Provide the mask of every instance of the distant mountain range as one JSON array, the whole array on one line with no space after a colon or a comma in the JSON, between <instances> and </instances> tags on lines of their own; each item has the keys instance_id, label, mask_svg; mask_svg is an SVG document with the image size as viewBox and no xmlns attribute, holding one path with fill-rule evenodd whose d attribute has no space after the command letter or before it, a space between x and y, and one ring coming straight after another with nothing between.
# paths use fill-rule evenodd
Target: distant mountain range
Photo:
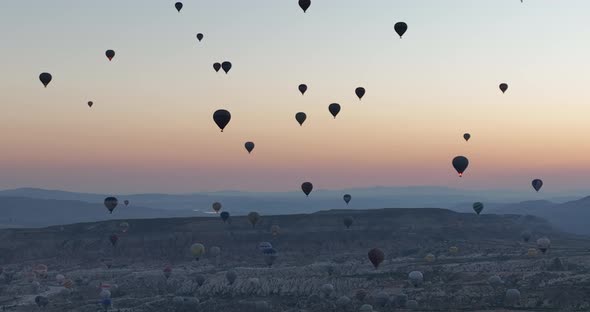
<instances>
[{"instance_id":1,"label":"distant mountain range","mask_svg":"<svg viewBox=\"0 0 590 312\"><path fill-rule=\"evenodd\" d=\"M533 215L545 218L561 229L579 234L590 234L590 229L585 222L590 216L590 198L574 194L549 194L509 190L465 190L442 187L416 186L418 187L383 187L337 190L314 190L308 198L301 192L290 192L262 193L231 191L184 194L145 194L115 195L120 201L113 215L109 215L103 204L104 198L113 194L103 194L81 193L33 188L23 188L0 191L0 227L40 227L52 225L107 220L111 218L123 219L202 216L213 216L210 205L217 200L222 203L224 209L234 215L244 215L251 211L256 211L262 214L271 215L310 213L322 210L339 209L416 208L446 208L461 212L472 212L472 202L481 201L485 206L483 213ZM352 195L352 200L349 205L345 204L342 197L346 192ZM130 200L130 206L124 207L123 200Z\"/></svg>"}]
</instances>

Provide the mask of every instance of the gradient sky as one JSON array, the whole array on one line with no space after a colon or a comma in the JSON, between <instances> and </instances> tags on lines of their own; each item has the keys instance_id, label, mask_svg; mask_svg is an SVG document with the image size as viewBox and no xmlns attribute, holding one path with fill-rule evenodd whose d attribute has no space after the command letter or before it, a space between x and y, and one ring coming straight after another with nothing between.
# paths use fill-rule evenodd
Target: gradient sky
<instances>
[{"instance_id":1,"label":"gradient sky","mask_svg":"<svg viewBox=\"0 0 590 312\"><path fill-rule=\"evenodd\" d=\"M153 192L184 192L232 189L254 191L298 190L303 181L312 181L317 188L342 188L371 186L432 185L467 188L507 187L529 189L531 178L543 178L546 191L588 187L590 144L590 61L590 2L545 0L428 0L315 0L305 15L294 0L185 0L181 13L176 12L173 0L109 0L95 1L0 1L0 100L2 111L0 115L0 189L27 186L108 193ZM212 113L221 107L232 111L232 121L222 134L212 121ZM465 155L472 161L464 177L459 180L450 163L455 155ZM228 59L234 66L229 75L213 72L212 63ZM401 41L392 28L396 21L405 21L410 27ZM50 71L54 79L46 90L38 80L39 72ZM334 101L343 106L335 121L326 108ZM301 110L309 115L303 128L293 118ZM252 155L248 155L242 144L251 139L257 145ZM360 103L353 91L360 85L368 92ZM111 63L103 56L108 48L118 53ZM303 97L296 88L305 82L310 88ZM505 81L510 87L504 96L497 87ZM206 38L199 44L194 35L202 31ZM467 144L461 137L465 131L473 136ZM95 104L90 110L85 103L91 99Z\"/></svg>"}]
</instances>

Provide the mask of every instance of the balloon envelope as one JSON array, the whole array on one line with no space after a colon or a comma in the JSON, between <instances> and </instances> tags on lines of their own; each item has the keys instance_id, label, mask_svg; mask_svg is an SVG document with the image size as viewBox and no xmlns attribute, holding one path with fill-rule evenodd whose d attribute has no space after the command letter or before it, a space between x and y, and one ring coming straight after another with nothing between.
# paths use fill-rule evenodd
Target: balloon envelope
<instances>
[{"instance_id":1,"label":"balloon envelope","mask_svg":"<svg viewBox=\"0 0 590 312\"><path fill-rule=\"evenodd\" d=\"M93 102L92 101L88 101L88 103L87 103L89 107L92 107L93 106Z\"/></svg>"},{"instance_id":2,"label":"balloon envelope","mask_svg":"<svg viewBox=\"0 0 590 312\"><path fill-rule=\"evenodd\" d=\"M331 114L332 114L335 119L341 109L340 105L337 103L333 103L329 105L329 110Z\"/></svg>"},{"instance_id":3,"label":"balloon envelope","mask_svg":"<svg viewBox=\"0 0 590 312\"><path fill-rule=\"evenodd\" d=\"M213 67L216 72L218 72L221 68L221 64L217 62L213 64Z\"/></svg>"},{"instance_id":4,"label":"balloon envelope","mask_svg":"<svg viewBox=\"0 0 590 312\"><path fill-rule=\"evenodd\" d=\"M406 32L408 27L406 23L404 22L398 22L394 25L394 29L398 35L399 35L401 39L402 37L405 33Z\"/></svg>"},{"instance_id":5,"label":"balloon envelope","mask_svg":"<svg viewBox=\"0 0 590 312\"><path fill-rule=\"evenodd\" d=\"M299 90L302 95L304 95L307 90L307 88L308 88L306 84L300 84L298 87Z\"/></svg>"},{"instance_id":6,"label":"balloon envelope","mask_svg":"<svg viewBox=\"0 0 590 312\"><path fill-rule=\"evenodd\" d=\"M105 197L104 203L105 207L109 210L110 213L112 213L114 209L115 209L118 203L118 202L117 198L113 197L107 197L106 199Z\"/></svg>"},{"instance_id":7,"label":"balloon envelope","mask_svg":"<svg viewBox=\"0 0 590 312\"><path fill-rule=\"evenodd\" d=\"M230 71L232 67L232 63L228 61L224 61L221 65L222 68L226 74Z\"/></svg>"},{"instance_id":8,"label":"balloon envelope","mask_svg":"<svg viewBox=\"0 0 590 312\"><path fill-rule=\"evenodd\" d=\"M254 143L249 141L245 143L245 147L249 154L250 153L251 153L255 146L255 144Z\"/></svg>"},{"instance_id":9,"label":"balloon envelope","mask_svg":"<svg viewBox=\"0 0 590 312\"><path fill-rule=\"evenodd\" d=\"M52 75L49 73L44 72L39 75L39 78L42 83L46 88L49 83L50 83L52 79Z\"/></svg>"},{"instance_id":10,"label":"balloon envelope","mask_svg":"<svg viewBox=\"0 0 590 312\"><path fill-rule=\"evenodd\" d=\"M541 188L543 185L543 181L540 179L535 179L532 181L532 185L534 189L538 192Z\"/></svg>"},{"instance_id":11,"label":"balloon envelope","mask_svg":"<svg viewBox=\"0 0 590 312\"><path fill-rule=\"evenodd\" d=\"M355 93L359 99L360 100L361 100L363 96L364 96L366 91L365 88L361 87L359 87L355 89Z\"/></svg>"},{"instance_id":12,"label":"balloon envelope","mask_svg":"<svg viewBox=\"0 0 590 312\"><path fill-rule=\"evenodd\" d=\"M352 225L354 220L352 216L345 216L343 220L343 224L344 224L346 228L350 228L351 224Z\"/></svg>"},{"instance_id":13,"label":"balloon envelope","mask_svg":"<svg viewBox=\"0 0 590 312\"><path fill-rule=\"evenodd\" d=\"M303 182L301 186L302 190L305 194L307 197L310 194L313 189L313 184L310 182Z\"/></svg>"},{"instance_id":14,"label":"balloon envelope","mask_svg":"<svg viewBox=\"0 0 590 312\"><path fill-rule=\"evenodd\" d=\"M203 39L204 35L202 33L198 33L196 36L199 42Z\"/></svg>"},{"instance_id":15,"label":"balloon envelope","mask_svg":"<svg viewBox=\"0 0 590 312\"><path fill-rule=\"evenodd\" d=\"M204 245L199 243L196 243L192 245L190 249L192 255L197 261L205 252L205 247Z\"/></svg>"},{"instance_id":16,"label":"balloon envelope","mask_svg":"<svg viewBox=\"0 0 590 312\"><path fill-rule=\"evenodd\" d=\"M296 112L295 118L300 125L301 127L304 122L305 122L306 118L306 114L302 112L298 112L297 114Z\"/></svg>"},{"instance_id":17,"label":"balloon envelope","mask_svg":"<svg viewBox=\"0 0 590 312\"><path fill-rule=\"evenodd\" d=\"M368 253L368 257L370 261L376 269L377 269L380 264L384 259L384 252L377 248L372 248Z\"/></svg>"},{"instance_id":18,"label":"balloon envelope","mask_svg":"<svg viewBox=\"0 0 590 312\"><path fill-rule=\"evenodd\" d=\"M229 111L222 109L221 109L214 112L213 117L214 121L221 130L222 133L224 129L230 121L231 119L231 115Z\"/></svg>"},{"instance_id":19,"label":"balloon envelope","mask_svg":"<svg viewBox=\"0 0 590 312\"><path fill-rule=\"evenodd\" d=\"M176 2L175 4L175 8L176 8L179 13L183 7L183 4L180 2Z\"/></svg>"},{"instance_id":20,"label":"balloon envelope","mask_svg":"<svg viewBox=\"0 0 590 312\"><path fill-rule=\"evenodd\" d=\"M106 56L109 60L110 61L114 58L115 54L115 51L113 50L107 50L105 53Z\"/></svg>"},{"instance_id":21,"label":"balloon envelope","mask_svg":"<svg viewBox=\"0 0 590 312\"><path fill-rule=\"evenodd\" d=\"M349 203L351 199L351 195L349 194L345 194L343 197L344 200L347 205Z\"/></svg>"},{"instance_id":22,"label":"balloon envelope","mask_svg":"<svg viewBox=\"0 0 590 312\"><path fill-rule=\"evenodd\" d=\"M481 213L484 207L483 203L479 202L475 202L473 205L473 209L476 213L478 215Z\"/></svg>"},{"instance_id":23,"label":"balloon envelope","mask_svg":"<svg viewBox=\"0 0 590 312\"><path fill-rule=\"evenodd\" d=\"M465 133L463 136L463 138L466 140L464 141L468 141L470 139L471 135L469 133Z\"/></svg>"},{"instance_id":24,"label":"balloon envelope","mask_svg":"<svg viewBox=\"0 0 590 312\"><path fill-rule=\"evenodd\" d=\"M463 156L457 156L452 160L452 164L456 171L458 172L460 178L461 177L462 177L464 171L467 169L469 162L467 158Z\"/></svg>"},{"instance_id":25,"label":"balloon envelope","mask_svg":"<svg viewBox=\"0 0 590 312\"><path fill-rule=\"evenodd\" d=\"M247 217L248 217L249 222L252 224L252 227L256 227L255 226L258 222L260 218L260 215L256 212L250 212Z\"/></svg>"},{"instance_id":26,"label":"balloon envelope","mask_svg":"<svg viewBox=\"0 0 590 312\"><path fill-rule=\"evenodd\" d=\"M304 11L304 14L310 6L311 4L311 0L299 0L299 4L300 8Z\"/></svg>"},{"instance_id":27,"label":"balloon envelope","mask_svg":"<svg viewBox=\"0 0 590 312\"><path fill-rule=\"evenodd\" d=\"M221 210L222 206L221 203L217 202L214 202L212 205L212 209L217 213Z\"/></svg>"},{"instance_id":28,"label":"balloon envelope","mask_svg":"<svg viewBox=\"0 0 590 312\"><path fill-rule=\"evenodd\" d=\"M229 212L225 211L223 212L221 212L220 216L223 222L225 222L229 219L230 215Z\"/></svg>"}]
</instances>

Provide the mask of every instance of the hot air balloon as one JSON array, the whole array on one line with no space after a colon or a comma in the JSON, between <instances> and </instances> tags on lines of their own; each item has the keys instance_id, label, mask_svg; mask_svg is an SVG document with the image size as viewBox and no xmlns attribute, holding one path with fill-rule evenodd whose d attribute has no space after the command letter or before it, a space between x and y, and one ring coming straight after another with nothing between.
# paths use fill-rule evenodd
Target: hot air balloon
<instances>
[{"instance_id":1,"label":"hot air balloon","mask_svg":"<svg viewBox=\"0 0 590 312\"><path fill-rule=\"evenodd\" d=\"M359 87L355 89L355 93L359 99L360 100L361 100L363 96L364 96L366 91L365 88L361 87Z\"/></svg>"},{"instance_id":2,"label":"hot air balloon","mask_svg":"<svg viewBox=\"0 0 590 312\"><path fill-rule=\"evenodd\" d=\"M44 86L45 88L50 83L52 79L52 75L49 73L44 72L40 74L39 77L40 80Z\"/></svg>"},{"instance_id":3,"label":"hot air balloon","mask_svg":"<svg viewBox=\"0 0 590 312\"><path fill-rule=\"evenodd\" d=\"M180 2L176 2L175 4L175 8L176 8L179 13L183 7L183 4Z\"/></svg>"},{"instance_id":4,"label":"hot air balloon","mask_svg":"<svg viewBox=\"0 0 590 312\"><path fill-rule=\"evenodd\" d=\"M408 27L406 23L404 22L398 22L394 25L394 29L396 33L400 36L400 40L404 34L407 30Z\"/></svg>"},{"instance_id":5,"label":"hot air balloon","mask_svg":"<svg viewBox=\"0 0 590 312\"><path fill-rule=\"evenodd\" d=\"M296 121L300 124L301 127L304 122L305 122L306 118L306 114L302 112L297 112L295 116Z\"/></svg>"},{"instance_id":6,"label":"hot air balloon","mask_svg":"<svg viewBox=\"0 0 590 312\"><path fill-rule=\"evenodd\" d=\"M303 96L307 90L307 88L308 88L306 84L300 84L298 87L298 89Z\"/></svg>"},{"instance_id":7,"label":"hot air balloon","mask_svg":"<svg viewBox=\"0 0 590 312\"><path fill-rule=\"evenodd\" d=\"M465 133L464 135L463 133L463 139L464 137L465 141L468 141L470 139L471 135L469 133Z\"/></svg>"},{"instance_id":8,"label":"hot air balloon","mask_svg":"<svg viewBox=\"0 0 590 312\"><path fill-rule=\"evenodd\" d=\"M110 234L109 240L111 243L113 247L115 247L117 243L119 238L118 235L114 234L112 234L111 236Z\"/></svg>"},{"instance_id":9,"label":"hot air balloon","mask_svg":"<svg viewBox=\"0 0 590 312\"><path fill-rule=\"evenodd\" d=\"M515 306L519 303L521 295L519 290L517 289L509 289L506 291L505 300L505 304L508 306Z\"/></svg>"},{"instance_id":10,"label":"hot air balloon","mask_svg":"<svg viewBox=\"0 0 590 312\"><path fill-rule=\"evenodd\" d=\"M232 63L228 61L224 61L221 65L222 68L226 74L230 71L232 67Z\"/></svg>"},{"instance_id":11,"label":"hot air balloon","mask_svg":"<svg viewBox=\"0 0 590 312\"><path fill-rule=\"evenodd\" d=\"M106 199L105 197L104 204L105 206L109 211L112 215L113 210L117 207L118 202L117 198L113 197L107 197Z\"/></svg>"},{"instance_id":12,"label":"hot air balloon","mask_svg":"<svg viewBox=\"0 0 590 312\"><path fill-rule=\"evenodd\" d=\"M408 277L411 284L415 287L419 287L423 282L423 276L422 272L418 271L413 271L409 273Z\"/></svg>"},{"instance_id":13,"label":"hot air balloon","mask_svg":"<svg viewBox=\"0 0 590 312\"><path fill-rule=\"evenodd\" d=\"M534 189L538 192L541 188L543 185L543 181L540 179L535 179L532 181L532 185Z\"/></svg>"},{"instance_id":14,"label":"hot air balloon","mask_svg":"<svg viewBox=\"0 0 590 312\"><path fill-rule=\"evenodd\" d=\"M503 282L499 275L494 275L488 278L488 282L492 287L496 287L501 285Z\"/></svg>"},{"instance_id":15,"label":"hot air balloon","mask_svg":"<svg viewBox=\"0 0 590 312\"><path fill-rule=\"evenodd\" d=\"M222 133L224 129L230 121L231 119L231 115L229 111L222 109L221 109L214 112L213 117L214 121L221 130Z\"/></svg>"},{"instance_id":16,"label":"hot air balloon","mask_svg":"<svg viewBox=\"0 0 590 312\"><path fill-rule=\"evenodd\" d=\"M537 249L533 248L529 248L527 251L527 256L532 257L533 257L537 256L538 252Z\"/></svg>"},{"instance_id":17,"label":"hot air balloon","mask_svg":"<svg viewBox=\"0 0 590 312\"><path fill-rule=\"evenodd\" d=\"M272 244L269 242L260 242L257 247L260 252L263 252L264 250L273 248Z\"/></svg>"},{"instance_id":18,"label":"hot air balloon","mask_svg":"<svg viewBox=\"0 0 590 312\"><path fill-rule=\"evenodd\" d=\"M124 205L127 206L129 205L129 200L124 200Z\"/></svg>"},{"instance_id":19,"label":"hot air balloon","mask_svg":"<svg viewBox=\"0 0 590 312\"><path fill-rule=\"evenodd\" d=\"M216 63L213 64L213 67L216 72L218 72L221 68L221 63L216 62Z\"/></svg>"},{"instance_id":20,"label":"hot air balloon","mask_svg":"<svg viewBox=\"0 0 590 312\"><path fill-rule=\"evenodd\" d=\"M475 202L474 204L473 202L473 209L476 213L478 215L480 214L484 207L483 203L479 202Z\"/></svg>"},{"instance_id":21,"label":"hot air balloon","mask_svg":"<svg viewBox=\"0 0 590 312\"><path fill-rule=\"evenodd\" d=\"M311 4L311 0L299 0L299 4L300 8L304 11L304 14L310 6Z\"/></svg>"},{"instance_id":22,"label":"hot air balloon","mask_svg":"<svg viewBox=\"0 0 590 312\"><path fill-rule=\"evenodd\" d=\"M461 177L462 177L464 171L467 169L469 162L467 158L463 156L457 156L452 160L452 164L456 171L458 172L460 178Z\"/></svg>"},{"instance_id":23,"label":"hot air balloon","mask_svg":"<svg viewBox=\"0 0 590 312\"><path fill-rule=\"evenodd\" d=\"M71 279L67 279L65 280L64 280L63 284L64 288L68 289L72 289L74 285L74 283Z\"/></svg>"},{"instance_id":24,"label":"hot air balloon","mask_svg":"<svg viewBox=\"0 0 590 312\"><path fill-rule=\"evenodd\" d=\"M248 217L249 222L251 223L253 228L255 227L255 226L258 222L260 218L260 215L256 212L250 212L247 217Z\"/></svg>"},{"instance_id":25,"label":"hot air balloon","mask_svg":"<svg viewBox=\"0 0 590 312\"><path fill-rule=\"evenodd\" d=\"M310 182L303 182L301 186L302 191L304 192L306 196L310 196L309 195L313 189L313 184Z\"/></svg>"},{"instance_id":26,"label":"hot air balloon","mask_svg":"<svg viewBox=\"0 0 590 312\"><path fill-rule=\"evenodd\" d=\"M333 103L329 105L329 112L333 115L334 119L335 119L339 112L340 112L341 108L339 104L337 103Z\"/></svg>"},{"instance_id":27,"label":"hot air balloon","mask_svg":"<svg viewBox=\"0 0 590 312\"><path fill-rule=\"evenodd\" d=\"M380 264L384 259L384 252L377 248L372 248L368 253L368 257L370 261L376 269L377 269Z\"/></svg>"},{"instance_id":28,"label":"hot air balloon","mask_svg":"<svg viewBox=\"0 0 590 312\"><path fill-rule=\"evenodd\" d=\"M249 141L250 142L246 142L245 145L244 145L249 154L251 153L255 146L255 144L254 143Z\"/></svg>"},{"instance_id":29,"label":"hot air balloon","mask_svg":"<svg viewBox=\"0 0 590 312\"><path fill-rule=\"evenodd\" d=\"M217 202L214 202L212 205L212 209L217 213L219 213L219 211L220 211L222 207L221 203Z\"/></svg>"},{"instance_id":30,"label":"hot air balloon","mask_svg":"<svg viewBox=\"0 0 590 312\"><path fill-rule=\"evenodd\" d=\"M276 237L277 236L279 235L280 231L280 227L277 225L272 225L271 227L271 231L272 235Z\"/></svg>"},{"instance_id":31,"label":"hot air balloon","mask_svg":"<svg viewBox=\"0 0 590 312\"><path fill-rule=\"evenodd\" d=\"M449 249L449 253L453 255L455 255L459 252L459 248L455 246L451 246Z\"/></svg>"},{"instance_id":32,"label":"hot air balloon","mask_svg":"<svg viewBox=\"0 0 590 312\"><path fill-rule=\"evenodd\" d=\"M230 216L229 212L225 211L223 212L221 212L220 215L221 218L224 223L230 218Z\"/></svg>"},{"instance_id":33,"label":"hot air balloon","mask_svg":"<svg viewBox=\"0 0 590 312\"><path fill-rule=\"evenodd\" d=\"M508 87L509 86L505 83L501 83L499 86L499 88L503 94L504 93L507 91Z\"/></svg>"},{"instance_id":34,"label":"hot air balloon","mask_svg":"<svg viewBox=\"0 0 590 312\"><path fill-rule=\"evenodd\" d=\"M278 256L278 254L276 250L272 248L267 249L263 250L264 260L266 264L270 267L272 266Z\"/></svg>"},{"instance_id":35,"label":"hot air balloon","mask_svg":"<svg viewBox=\"0 0 590 312\"><path fill-rule=\"evenodd\" d=\"M537 247L544 255L550 246L550 241L548 238L544 237L543 238L539 238L537 241Z\"/></svg>"},{"instance_id":36,"label":"hot air balloon","mask_svg":"<svg viewBox=\"0 0 590 312\"><path fill-rule=\"evenodd\" d=\"M126 233L128 231L129 227L129 223L127 222L122 222L119 225L120 230L121 228L121 232Z\"/></svg>"},{"instance_id":37,"label":"hot air balloon","mask_svg":"<svg viewBox=\"0 0 590 312\"><path fill-rule=\"evenodd\" d=\"M210 248L209 253L211 257L215 257L214 258L219 256L221 252L221 248L217 246L214 246Z\"/></svg>"},{"instance_id":38,"label":"hot air balloon","mask_svg":"<svg viewBox=\"0 0 590 312\"><path fill-rule=\"evenodd\" d=\"M205 253L205 248L203 244L198 243L194 243L191 247L190 250L193 257L198 261L201 256Z\"/></svg>"},{"instance_id":39,"label":"hot air balloon","mask_svg":"<svg viewBox=\"0 0 590 312\"><path fill-rule=\"evenodd\" d=\"M436 259L435 255L429 253L429 254L426 255L424 259L425 259L425 261L429 263L433 263Z\"/></svg>"},{"instance_id":40,"label":"hot air balloon","mask_svg":"<svg viewBox=\"0 0 590 312\"><path fill-rule=\"evenodd\" d=\"M227 271L225 276L229 284L232 285L235 281L237 278L237 274L234 270L230 270L228 271Z\"/></svg>"},{"instance_id":41,"label":"hot air balloon","mask_svg":"<svg viewBox=\"0 0 590 312\"><path fill-rule=\"evenodd\" d=\"M343 218L343 223L347 229L353 224L353 220L354 220L352 216L347 216Z\"/></svg>"},{"instance_id":42,"label":"hot air balloon","mask_svg":"<svg viewBox=\"0 0 590 312\"><path fill-rule=\"evenodd\" d=\"M198 33L196 36L196 38L197 38L199 42L203 39L204 35L202 33Z\"/></svg>"},{"instance_id":43,"label":"hot air balloon","mask_svg":"<svg viewBox=\"0 0 590 312\"><path fill-rule=\"evenodd\" d=\"M87 105L89 106L87 107L92 107L93 106L93 102L92 101L88 101Z\"/></svg>"},{"instance_id":44,"label":"hot air balloon","mask_svg":"<svg viewBox=\"0 0 590 312\"><path fill-rule=\"evenodd\" d=\"M34 266L33 271L33 272L37 278L42 279L48 278L47 277L48 267L44 264L38 264Z\"/></svg>"},{"instance_id":45,"label":"hot air balloon","mask_svg":"<svg viewBox=\"0 0 590 312\"><path fill-rule=\"evenodd\" d=\"M57 274L56 276L56 280L60 285L63 284L64 280L65 280L65 276L62 274Z\"/></svg>"},{"instance_id":46,"label":"hot air balloon","mask_svg":"<svg viewBox=\"0 0 590 312\"><path fill-rule=\"evenodd\" d=\"M108 50L104 53L110 62L114 57L115 55L115 51L113 50Z\"/></svg>"},{"instance_id":47,"label":"hot air balloon","mask_svg":"<svg viewBox=\"0 0 590 312\"><path fill-rule=\"evenodd\" d=\"M171 277L172 271L172 267L170 265L166 265L163 270L164 275L166 279L169 279L170 275Z\"/></svg>"},{"instance_id":48,"label":"hot air balloon","mask_svg":"<svg viewBox=\"0 0 590 312\"><path fill-rule=\"evenodd\" d=\"M349 194L345 194L343 197L344 200L347 205L348 205L351 199L351 195Z\"/></svg>"}]
</instances>

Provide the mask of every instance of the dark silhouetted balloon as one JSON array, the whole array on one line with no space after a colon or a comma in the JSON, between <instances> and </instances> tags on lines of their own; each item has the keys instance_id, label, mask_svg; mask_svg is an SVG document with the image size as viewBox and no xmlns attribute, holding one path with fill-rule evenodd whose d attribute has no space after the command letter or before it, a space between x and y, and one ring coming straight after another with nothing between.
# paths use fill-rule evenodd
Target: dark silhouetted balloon
<instances>
[{"instance_id":1,"label":"dark silhouetted balloon","mask_svg":"<svg viewBox=\"0 0 590 312\"><path fill-rule=\"evenodd\" d=\"M228 61L224 61L221 65L222 68L226 74L230 71L232 67L232 63Z\"/></svg>"},{"instance_id":2,"label":"dark silhouetted balloon","mask_svg":"<svg viewBox=\"0 0 590 312\"><path fill-rule=\"evenodd\" d=\"M129 200L124 200L125 207L126 206L130 205L129 204Z\"/></svg>"},{"instance_id":3,"label":"dark silhouetted balloon","mask_svg":"<svg viewBox=\"0 0 590 312\"><path fill-rule=\"evenodd\" d=\"M351 195L349 194L345 194L343 197L343 198L347 205L349 203L351 199Z\"/></svg>"},{"instance_id":4,"label":"dark silhouetted balloon","mask_svg":"<svg viewBox=\"0 0 590 312\"><path fill-rule=\"evenodd\" d=\"M333 103L329 105L329 110L331 114L332 114L335 119L341 109L340 105L337 103Z\"/></svg>"},{"instance_id":5,"label":"dark silhouetted balloon","mask_svg":"<svg viewBox=\"0 0 590 312\"><path fill-rule=\"evenodd\" d=\"M254 228L260 219L260 215L256 212L250 212L247 217L253 228Z\"/></svg>"},{"instance_id":6,"label":"dark silhouetted balloon","mask_svg":"<svg viewBox=\"0 0 590 312\"><path fill-rule=\"evenodd\" d=\"M46 88L49 83L50 83L52 79L52 75L49 73L44 72L39 75L39 78L42 83Z\"/></svg>"},{"instance_id":7,"label":"dark silhouetted balloon","mask_svg":"<svg viewBox=\"0 0 590 312\"><path fill-rule=\"evenodd\" d=\"M223 222L226 222L230 217L230 216L229 212L225 211L224 211L220 213L220 216Z\"/></svg>"},{"instance_id":8,"label":"dark silhouetted balloon","mask_svg":"<svg viewBox=\"0 0 590 312\"><path fill-rule=\"evenodd\" d=\"M113 50L107 50L105 53L106 56L109 60L110 61L114 58L115 54L115 51Z\"/></svg>"},{"instance_id":9,"label":"dark silhouetted balloon","mask_svg":"<svg viewBox=\"0 0 590 312\"><path fill-rule=\"evenodd\" d=\"M203 39L204 35L202 33L198 33L196 36L196 38L197 38L199 42Z\"/></svg>"},{"instance_id":10,"label":"dark silhouetted balloon","mask_svg":"<svg viewBox=\"0 0 590 312\"><path fill-rule=\"evenodd\" d=\"M222 204L218 202L214 202L212 205L212 209L218 214L222 207Z\"/></svg>"},{"instance_id":11,"label":"dark silhouetted balloon","mask_svg":"<svg viewBox=\"0 0 590 312\"><path fill-rule=\"evenodd\" d=\"M90 107L94 106L93 105L93 102L92 101L88 101L87 105Z\"/></svg>"},{"instance_id":12,"label":"dark silhouetted balloon","mask_svg":"<svg viewBox=\"0 0 590 312\"><path fill-rule=\"evenodd\" d=\"M176 2L175 4L175 8L176 8L179 13L183 7L183 4L180 2Z\"/></svg>"},{"instance_id":13,"label":"dark silhouetted balloon","mask_svg":"<svg viewBox=\"0 0 590 312\"><path fill-rule=\"evenodd\" d=\"M222 109L221 109L214 112L213 117L214 121L221 130L222 133L224 129L230 121L231 119L231 115L229 111Z\"/></svg>"},{"instance_id":14,"label":"dark silhouetted balloon","mask_svg":"<svg viewBox=\"0 0 590 312\"><path fill-rule=\"evenodd\" d=\"M295 116L295 118L300 125L301 126L305 121L307 117L305 113L301 112L298 112Z\"/></svg>"},{"instance_id":15,"label":"dark silhouetted balloon","mask_svg":"<svg viewBox=\"0 0 590 312\"><path fill-rule=\"evenodd\" d=\"M303 96L307 90L307 88L308 88L306 84L300 84L298 87L298 89Z\"/></svg>"},{"instance_id":16,"label":"dark silhouetted balloon","mask_svg":"<svg viewBox=\"0 0 590 312\"><path fill-rule=\"evenodd\" d=\"M541 188L543 185L543 181L540 179L535 179L532 181L532 185L534 189L538 192Z\"/></svg>"},{"instance_id":17,"label":"dark silhouetted balloon","mask_svg":"<svg viewBox=\"0 0 590 312\"><path fill-rule=\"evenodd\" d=\"M508 87L509 86L505 83L501 83L499 86L499 87L503 94L504 93L507 91Z\"/></svg>"},{"instance_id":18,"label":"dark silhouetted balloon","mask_svg":"<svg viewBox=\"0 0 590 312\"><path fill-rule=\"evenodd\" d=\"M550 240L546 237L542 237L544 238L539 238L537 241L537 247L544 255L550 246Z\"/></svg>"},{"instance_id":19,"label":"dark silhouetted balloon","mask_svg":"<svg viewBox=\"0 0 590 312\"><path fill-rule=\"evenodd\" d=\"M216 72L218 72L221 68L221 64L217 62L213 64L213 67Z\"/></svg>"},{"instance_id":20,"label":"dark silhouetted balloon","mask_svg":"<svg viewBox=\"0 0 590 312\"><path fill-rule=\"evenodd\" d=\"M394 29L398 35L399 35L401 39L402 37L405 33L406 32L408 27L406 23L404 22L398 22L394 25Z\"/></svg>"},{"instance_id":21,"label":"dark silhouetted balloon","mask_svg":"<svg viewBox=\"0 0 590 312\"><path fill-rule=\"evenodd\" d=\"M234 283L237 278L237 273L233 270L229 270L231 271L227 271L225 276L227 280L230 285Z\"/></svg>"},{"instance_id":22,"label":"dark silhouetted balloon","mask_svg":"<svg viewBox=\"0 0 590 312\"><path fill-rule=\"evenodd\" d=\"M105 197L104 203L105 207L109 210L110 213L112 213L114 209L115 209L118 203L118 202L117 198L113 197L107 197L106 199Z\"/></svg>"},{"instance_id":23,"label":"dark silhouetted balloon","mask_svg":"<svg viewBox=\"0 0 590 312\"><path fill-rule=\"evenodd\" d=\"M473 209L476 213L478 215L481 213L484 207L483 203L479 202L475 202L473 205Z\"/></svg>"},{"instance_id":24,"label":"dark silhouetted balloon","mask_svg":"<svg viewBox=\"0 0 590 312\"><path fill-rule=\"evenodd\" d=\"M245 147L249 154L250 153L251 153L255 146L256 145L252 142L246 142L245 145Z\"/></svg>"},{"instance_id":25,"label":"dark silhouetted balloon","mask_svg":"<svg viewBox=\"0 0 590 312\"><path fill-rule=\"evenodd\" d=\"M310 182L303 182L301 186L302 191L307 195L305 196L309 196L309 195L313 189L313 184Z\"/></svg>"},{"instance_id":26,"label":"dark silhouetted balloon","mask_svg":"<svg viewBox=\"0 0 590 312\"><path fill-rule=\"evenodd\" d=\"M361 100L363 96L364 96L366 92L365 88L361 87L359 87L355 89L355 93L359 99L360 100Z\"/></svg>"},{"instance_id":27,"label":"dark silhouetted balloon","mask_svg":"<svg viewBox=\"0 0 590 312\"><path fill-rule=\"evenodd\" d=\"M457 156L452 160L452 164L454 168L455 168L459 175L459 177L462 177L463 174L466 169L467 169L469 162L467 158L463 156Z\"/></svg>"},{"instance_id":28,"label":"dark silhouetted balloon","mask_svg":"<svg viewBox=\"0 0 590 312\"><path fill-rule=\"evenodd\" d=\"M310 6L311 4L311 0L299 0L299 4L300 8L304 11L304 14Z\"/></svg>"},{"instance_id":29,"label":"dark silhouetted balloon","mask_svg":"<svg viewBox=\"0 0 590 312\"><path fill-rule=\"evenodd\" d=\"M377 269L384 259L384 255L383 251L377 248L372 248L368 253L368 257L370 261L376 269Z\"/></svg>"},{"instance_id":30,"label":"dark silhouetted balloon","mask_svg":"<svg viewBox=\"0 0 590 312\"><path fill-rule=\"evenodd\" d=\"M468 141L470 139L471 135L469 133L465 133L463 136L463 138L466 140L464 141Z\"/></svg>"},{"instance_id":31,"label":"dark silhouetted balloon","mask_svg":"<svg viewBox=\"0 0 590 312\"><path fill-rule=\"evenodd\" d=\"M111 242L112 246L116 246L117 243L119 238L118 235L114 234L112 234L111 236L110 234L109 241Z\"/></svg>"},{"instance_id":32,"label":"dark silhouetted balloon","mask_svg":"<svg viewBox=\"0 0 590 312\"><path fill-rule=\"evenodd\" d=\"M353 224L353 220L354 220L352 216L346 216L345 218L344 216L343 223L347 229Z\"/></svg>"}]
</instances>

